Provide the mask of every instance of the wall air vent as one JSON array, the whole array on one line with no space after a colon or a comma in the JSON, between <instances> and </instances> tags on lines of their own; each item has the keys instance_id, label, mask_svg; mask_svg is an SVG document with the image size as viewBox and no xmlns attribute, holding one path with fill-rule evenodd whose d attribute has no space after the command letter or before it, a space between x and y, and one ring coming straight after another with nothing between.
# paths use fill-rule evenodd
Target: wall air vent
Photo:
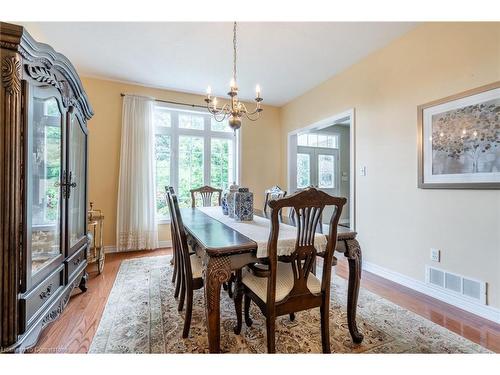
<instances>
[{"instance_id":1,"label":"wall air vent","mask_svg":"<svg viewBox=\"0 0 500 375\"><path fill-rule=\"evenodd\" d=\"M482 304L486 304L486 284L485 282L473 279L442 270L431 266L426 266L426 283L447 292L451 293L455 295L459 295L469 300L473 300Z\"/></svg>"}]
</instances>

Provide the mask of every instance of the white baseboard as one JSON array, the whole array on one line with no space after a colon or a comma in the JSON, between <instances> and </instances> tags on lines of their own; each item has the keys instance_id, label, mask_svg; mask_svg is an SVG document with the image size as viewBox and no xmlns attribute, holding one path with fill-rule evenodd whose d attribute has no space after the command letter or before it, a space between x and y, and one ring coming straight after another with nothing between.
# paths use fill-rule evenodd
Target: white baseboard
<instances>
[{"instance_id":1,"label":"white baseboard","mask_svg":"<svg viewBox=\"0 0 500 375\"><path fill-rule=\"evenodd\" d=\"M363 270L367 271L384 278L424 294L442 301L461 309L484 318L500 324L500 309L485 305L480 304L436 288L426 283L409 277L399 273L369 262L363 262Z\"/></svg>"},{"instance_id":2,"label":"white baseboard","mask_svg":"<svg viewBox=\"0 0 500 375\"><path fill-rule=\"evenodd\" d=\"M125 252L136 251L134 250L117 251L117 249L115 245L110 245L108 246L104 246L105 253L112 253ZM170 247L172 246L172 242L169 240L165 241L159 241L159 248L165 248Z\"/></svg>"},{"instance_id":3,"label":"white baseboard","mask_svg":"<svg viewBox=\"0 0 500 375\"><path fill-rule=\"evenodd\" d=\"M164 248L171 247L172 245L172 244L171 240L166 240L168 241L159 241L159 244L160 248Z\"/></svg>"}]
</instances>

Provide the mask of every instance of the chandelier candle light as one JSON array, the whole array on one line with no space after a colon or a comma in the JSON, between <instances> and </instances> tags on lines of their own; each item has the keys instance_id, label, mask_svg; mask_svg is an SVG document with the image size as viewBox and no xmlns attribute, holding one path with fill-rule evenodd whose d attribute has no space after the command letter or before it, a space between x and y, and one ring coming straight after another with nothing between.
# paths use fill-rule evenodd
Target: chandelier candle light
<instances>
[{"instance_id":1,"label":"chandelier candle light","mask_svg":"<svg viewBox=\"0 0 500 375\"><path fill-rule=\"evenodd\" d=\"M251 121L255 121L259 119L260 115L263 110L261 106L262 99L260 95L260 86L256 85L256 108L251 112L248 111L246 107L238 98L238 88L236 83L237 74L236 76L237 46L237 39L236 35L237 27L237 23L234 21L233 30L233 76L230 83L230 90L228 94L230 97L230 103L226 103L220 108L217 107L217 98L212 96L210 85L207 89L207 94L205 100L208 110L214 117L216 121L221 122L228 118L229 126L235 131L241 127L242 117L244 116Z\"/></svg>"}]
</instances>

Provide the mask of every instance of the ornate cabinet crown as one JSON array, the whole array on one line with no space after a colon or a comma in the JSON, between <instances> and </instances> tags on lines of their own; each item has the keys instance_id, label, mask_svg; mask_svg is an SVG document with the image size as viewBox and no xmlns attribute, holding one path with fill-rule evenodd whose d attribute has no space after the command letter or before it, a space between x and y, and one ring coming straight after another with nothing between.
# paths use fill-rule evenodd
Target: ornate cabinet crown
<instances>
[{"instance_id":1,"label":"ornate cabinet crown","mask_svg":"<svg viewBox=\"0 0 500 375\"><path fill-rule=\"evenodd\" d=\"M35 344L43 328L61 314L74 287L79 286L82 291L86 290L86 271L87 235L86 231L87 191L87 122L94 114L75 69L66 57L56 52L48 45L36 42L23 27L0 22L0 58L1 70L0 101L0 351L24 351Z\"/></svg>"}]
</instances>

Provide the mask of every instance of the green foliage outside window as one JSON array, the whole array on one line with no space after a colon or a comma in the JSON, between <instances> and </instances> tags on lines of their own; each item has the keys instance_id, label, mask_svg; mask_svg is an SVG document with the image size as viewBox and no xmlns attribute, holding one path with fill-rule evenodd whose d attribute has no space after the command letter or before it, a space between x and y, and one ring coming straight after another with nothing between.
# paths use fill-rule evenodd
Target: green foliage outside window
<instances>
[{"instance_id":1,"label":"green foliage outside window","mask_svg":"<svg viewBox=\"0 0 500 375\"><path fill-rule=\"evenodd\" d=\"M156 209L158 218L169 218L169 213L165 187L172 184L170 173L171 167L178 168L178 185L176 189L180 207L191 207L191 201L190 190L208 184L214 187L225 189L232 183L234 166L233 158L234 152L234 139L222 136L216 137L212 136L210 140L209 160L205 161L210 163L210 181L204 181L204 150L205 140L208 135L205 132L205 122L206 116L193 113L181 112L177 113L163 108L156 108L154 118L155 126L158 130L155 139L156 183ZM171 131L164 128L172 128L172 119L177 117L179 130L186 129L199 130L200 135L194 135L180 134L177 139L178 155L172 155L172 144ZM206 130L221 132L232 132L226 121L221 123L216 122L211 119L210 128ZM171 165L173 158L179 165Z\"/></svg>"},{"instance_id":2,"label":"green foliage outside window","mask_svg":"<svg viewBox=\"0 0 500 375\"><path fill-rule=\"evenodd\" d=\"M212 138L211 143L211 186L223 189L227 189L230 184L232 175L232 170L230 170L230 159L232 159L232 141L228 139L220 139Z\"/></svg>"},{"instance_id":3,"label":"green foliage outside window","mask_svg":"<svg viewBox=\"0 0 500 375\"><path fill-rule=\"evenodd\" d=\"M170 185L170 169L171 145L170 136L163 134L157 134L155 138L155 147L156 169L156 203L158 216L163 217L168 217L168 204L166 200L166 192L165 187Z\"/></svg>"},{"instance_id":4,"label":"green foliage outside window","mask_svg":"<svg viewBox=\"0 0 500 375\"><path fill-rule=\"evenodd\" d=\"M189 207L191 203L190 189L200 187L204 185L203 166L203 138L199 137L183 136L179 136L179 185L178 189L179 205L182 207Z\"/></svg>"}]
</instances>

